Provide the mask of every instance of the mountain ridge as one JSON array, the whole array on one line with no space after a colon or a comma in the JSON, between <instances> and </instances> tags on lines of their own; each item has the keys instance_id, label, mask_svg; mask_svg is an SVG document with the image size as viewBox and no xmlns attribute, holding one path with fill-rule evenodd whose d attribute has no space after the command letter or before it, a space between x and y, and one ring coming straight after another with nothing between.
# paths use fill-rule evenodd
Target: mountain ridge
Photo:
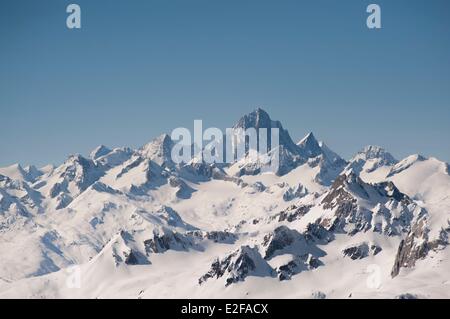
<instances>
[{"instance_id":1,"label":"mountain ridge","mask_svg":"<svg viewBox=\"0 0 450 319\"><path fill-rule=\"evenodd\" d=\"M273 173L262 173L258 162L236 162L228 164L210 164L203 161L175 164L170 157L174 143L166 133L137 149L96 147L89 156L71 155L59 167L35 168L16 165L0 169L0 278L0 297L73 296L91 297L138 296L134 291L146 291L138 297L155 297L155 291L180 297L205 296L245 296L246 290L253 296L276 296L307 297L318 294L342 299L352 293L356 296L394 296L417 291L424 286L429 296L446 296L446 287L428 279L432 275L449 282L445 270L450 264L448 241L450 230L450 178L447 163L415 154L399 161L381 147L367 146L347 162L310 132L296 144L279 121L275 121L261 108L239 118L233 128L280 128L280 169ZM365 280L353 280L373 264L381 269L382 288L374 290L365 285ZM82 288L77 293L64 286L65 269L76 265L83 271ZM175 292L169 288L181 280L186 286ZM115 285L122 287L115 295L110 288ZM266 284L271 288L265 293L259 287ZM422 283L416 287L407 283L413 280ZM327 278L327 285L317 277ZM340 282L332 279L342 275Z\"/></svg>"}]
</instances>

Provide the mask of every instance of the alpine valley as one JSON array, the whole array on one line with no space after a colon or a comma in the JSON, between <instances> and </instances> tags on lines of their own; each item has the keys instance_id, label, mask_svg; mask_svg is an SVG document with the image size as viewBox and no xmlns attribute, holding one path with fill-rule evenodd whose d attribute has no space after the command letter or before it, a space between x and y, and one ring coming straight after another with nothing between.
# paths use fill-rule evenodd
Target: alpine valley
<instances>
[{"instance_id":1,"label":"alpine valley","mask_svg":"<svg viewBox=\"0 0 450 319\"><path fill-rule=\"evenodd\" d=\"M238 120L233 128L278 128L280 133L279 151L280 163L277 173L261 173L257 163L208 164L197 160L179 166L171 160L172 141L169 135L161 135L139 149L98 147L87 157L72 154L61 166L23 167L18 164L0 169L0 298L450 298L450 165L436 159L414 154L399 161L381 147L367 146L349 160L343 159L311 133L296 144L279 121L273 121L265 111L258 109Z\"/></svg>"}]
</instances>

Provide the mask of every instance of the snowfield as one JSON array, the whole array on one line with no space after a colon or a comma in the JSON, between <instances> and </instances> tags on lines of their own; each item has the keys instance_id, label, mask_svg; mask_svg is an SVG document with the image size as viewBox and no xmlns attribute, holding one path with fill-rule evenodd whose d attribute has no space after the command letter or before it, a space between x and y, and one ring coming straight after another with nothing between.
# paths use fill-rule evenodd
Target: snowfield
<instances>
[{"instance_id":1,"label":"snowfield","mask_svg":"<svg viewBox=\"0 0 450 319\"><path fill-rule=\"evenodd\" d=\"M240 119L233 128L280 128L280 169L275 173L259 173L258 163L207 164L197 160L179 166L171 160L172 140L165 133L139 149L98 147L87 157L72 155L59 167L47 166L41 169L14 165L0 169L0 298L450 298L450 251L448 238L450 231L450 184L449 165L434 158L413 155L399 161L381 147L367 146L347 162L311 133L296 144L278 121L273 121L265 111L258 109Z\"/></svg>"}]
</instances>

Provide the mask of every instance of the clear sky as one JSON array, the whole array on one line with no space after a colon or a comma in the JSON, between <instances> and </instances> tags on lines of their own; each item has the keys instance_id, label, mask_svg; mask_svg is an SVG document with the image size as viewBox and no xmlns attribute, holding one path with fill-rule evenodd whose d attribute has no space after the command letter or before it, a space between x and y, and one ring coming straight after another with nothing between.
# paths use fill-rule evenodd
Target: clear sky
<instances>
[{"instance_id":1,"label":"clear sky","mask_svg":"<svg viewBox=\"0 0 450 319\"><path fill-rule=\"evenodd\" d=\"M347 159L367 143L383 146L399 159L415 152L450 162L450 1L446 0L326 0L134 0L130 1L102 0L1 0L0 5L0 167L14 163L42 165L61 162L71 153L87 154L97 145L138 147L160 134L181 126L192 128L194 119L204 119L204 126L229 127L243 114L261 106L273 117L280 120L296 141L310 131ZM80 4L82 11L82 30L69 30L66 26L66 6L70 3ZM382 8L382 30L369 30L366 26L366 6L377 2Z\"/></svg>"}]
</instances>

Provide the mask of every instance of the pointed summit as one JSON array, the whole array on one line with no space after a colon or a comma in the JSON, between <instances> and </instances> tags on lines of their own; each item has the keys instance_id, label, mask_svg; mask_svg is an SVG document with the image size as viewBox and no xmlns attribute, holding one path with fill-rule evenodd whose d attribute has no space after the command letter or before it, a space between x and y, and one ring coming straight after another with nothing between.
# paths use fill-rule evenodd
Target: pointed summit
<instances>
[{"instance_id":1,"label":"pointed summit","mask_svg":"<svg viewBox=\"0 0 450 319\"><path fill-rule=\"evenodd\" d=\"M171 159L171 152L174 144L171 138L168 134L162 134L153 140L149 143L143 146L141 150L141 155L153 161L161 166L168 166L170 167L174 165Z\"/></svg>"},{"instance_id":2,"label":"pointed summit","mask_svg":"<svg viewBox=\"0 0 450 319\"><path fill-rule=\"evenodd\" d=\"M309 132L304 138L297 143L297 145L299 145L307 143L317 143L318 145L318 142L315 137L313 133L314 132Z\"/></svg>"},{"instance_id":3,"label":"pointed summit","mask_svg":"<svg viewBox=\"0 0 450 319\"><path fill-rule=\"evenodd\" d=\"M319 145L322 150L322 151L326 158L328 158L332 162L340 165L345 166L346 164L345 160L335 152L328 147L323 141L319 141Z\"/></svg>"},{"instance_id":4,"label":"pointed summit","mask_svg":"<svg viewBox=\"0 0 450 319\"><path fill-rule=\"evenodd\" d=\"M21 165L17 163L7 167L0 168L0 175L3 175L8 177L13 180L32 182L40 175L34 167L27 167L24 169Z\"/></svg>"},{"instance_id":5,"label":"pointed summit","mask_svg":"<svg viewBox=\"0 0 450 319\"><path fill-rule=\"evenodd\" d=\"M235 124L233 128L239 128L246 129L252 127L257 129L261 128L265 128L278 127L279 122L277 123L272 121L268 113L264 109L258 108L251 112L245 115Z\"/></svg>"},{"instance_id":6,"label":"pointed summit","mask_svg":"<svg viewBox=\"0 0 450 319\"><path fill-rule=\"evenodd\" d=\"M110 149L103 145L101 145L97 147L90 153L90 158L94 160L95 160L105 155L106 155L111 152L111 149Z\"/></svg>"},{"instance_id":7,"label":"pointed summit","mask_svg":"<svg viewBox=\"0 0 450 319\"><path fill-rule=\"evenodd\" d=\"M397 163L397 160L388 152L383 148L378 146L373 145L369 145L365 147L364 148L364 149L359 152L358 153L355 157L363 158L366 160L375 159L379 159L383 160L386 164L393 164Z\"/></svg>"},{"instance_id":8,"label":"pointed summit","mask_svg":"<svg viewBox=\"0 0 450 319\"><path fill-rule=\"evenodd\" d=\"M372 145L368 145L363 149L356 154L349 162L348 166L346 167L345 171L351 171L358 175L362 173L371 173L378 169L382 167L390 167L394 165L398 162L391 154L381 147Z\"/></svg>"},{"instance_id":9,"label":"pointed summit","mask_svg":"<svg viewBox=\"0 0 450 319\"><path fill-rule=\"evenodd\" d=\"M310 158L318 156L322 154L322 150L320 146L313 133L311 132L306 136L297 144L302 151L302 153L306 156Z\"/></svg>"},{"instance_id":10,"label":"pointed summit","mask_svg":"<svg viewBox=\"0 0 450 319\"><path fill-rule=\"evenodd\" d=\"M280 121L276 121L272 120L267 112L261 108L257 108L257 109L248 114L244 115L233 127L233 129L241 129L245 130L249 128L254 128L258 131L260 128L264 128L268 129L269 140L271 139L271 135L270 128L279 128L279 145L289 151L293 153L298 153L298 148L292 140L287 130L284 129Z\"/></svg>"}]
</instances>

